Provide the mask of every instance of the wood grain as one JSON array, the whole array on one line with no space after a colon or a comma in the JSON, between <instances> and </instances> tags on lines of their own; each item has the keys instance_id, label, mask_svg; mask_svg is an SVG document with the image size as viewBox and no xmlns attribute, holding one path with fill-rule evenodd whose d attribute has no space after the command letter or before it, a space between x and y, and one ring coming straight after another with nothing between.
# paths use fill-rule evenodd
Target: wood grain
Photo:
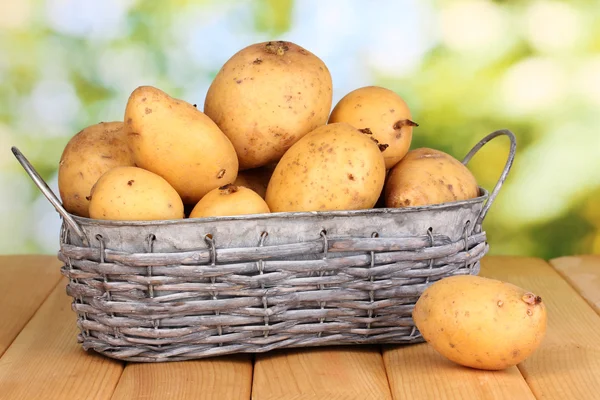
<instances>
[{"instance_id":1,"label":"wood grain","mask_svg":"<svg viewBox=\"0 0 600 400\"><path fill-rule=\"evenodd\" d=\"M227 400L250 399L252 379L252 360L250 355L243 355L232 357L222 357L192 361L149 364L128 364L125 369L113 396L111 400L133 400L137 399L152 400L168 400L202 399Z\"/></svg>"},{"instance_id":2,"label":"wood grain","mask_svg":"<svg viewBox=\"0 0 600 400\"><path fill-rule=\"evenodd\" d=\"M600 392L600 318L585 300L546 262L540 259L513 257L486 257L482 264L482 275L511 282L540 296L546 304L548 312L548 325L545 339L538 350L522 363L519 368L536 397L546 399L576 399L580 400L597 399Z\"/></svg>"},{"instance_id":3,"label":"wood grain","mask_svg":"<svg viewBox=\"0 0 600 400\"><path fill-rule=\"evenodd\" d=\"M389 388L382 357L378 349L370 347L337 347L333 348L309 348L298 350L279 351L257 356L254 372L252 395L252 400L307 399L325 399L329 400L342 399L348 400L391 399Z\"/></svg>"},{"instance_id":4,"label":"wood grain","mask_svg":"<svg viewBox=\"0 0 600 400\"><path fill-rule=\"evenodd\" d=\"M512 367L502 371L482 371L464 367L449 361L438 353L429 344L423 343L415 345L384 347L384 360L394 400L407 399L429 399L433 400L454 399L512 399L526 400L535 398L517 367Z\"/></svg>"},{"instance_id":5,"label":"wood grain","mask_svg":"<svg viewBox=\"0 0 600 400\"><path fill-rule=\"evenodd\" d=\"M0 256L0 312L2 316L0 320L0 356L1 356L48 296L60 279L60 263L56 257L50 256Z\"/></svg>"},{"instance_id":6,"label":"wood grain","mask_svg":"<svg viewBox=\"0 0 600 400\"><path fill-rule=\"evenodd\" d=\"M585 255L583 256L572 256L562 257L550 260L551 265L560 273L562 277L570 283L583 297L595 309L596 313L600 314L600 255Z\"/></svg>"},{"instance_id":7,"label":"wood grain","mask_svg":"<svg viewBox=\"0 0 600 400\"><path fill-rule=\"evenodd\" d=\"M23 399L23 400L38 399L50 400L57 399L110 399L123 369L122 364L93 353L87 353L82 350L76 339L77 330L75 313L70 308L71 298L65 294L66 279L63 279L57 286L0 359L0 398L4 400Z\"/></svg>"}]
</instances>

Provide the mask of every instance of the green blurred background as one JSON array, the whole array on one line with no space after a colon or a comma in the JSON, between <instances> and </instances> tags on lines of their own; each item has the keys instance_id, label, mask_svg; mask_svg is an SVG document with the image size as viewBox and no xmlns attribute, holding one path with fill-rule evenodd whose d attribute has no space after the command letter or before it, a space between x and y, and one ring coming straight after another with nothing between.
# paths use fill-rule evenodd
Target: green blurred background
<instances>
[{"instance_id":1,"label":"green blurred background","mask_svg":"<svg viewBox=\"0 0 600 400\"><path fill-rule=\"evenodd\" d=\"M427 146L444 150L460 159L488 132L507 127L517 134L518 150L514 168L484 224L491 246L490 254L513 254L549 257L579 253L600 253L600 24L598 1L344 1L290 0L238 1L34 0L3 0L0 26L0 253L56 253L60 218L35 187L10 153L10 145L17 145L56 191L56 168L65 143L82 128L100 121L122 120L126 98L138 85L153 85L190 102L202 105L209 83L224 62L237 51L252 43L267 40L290 40L317 54L329 67L334 81L334 103L349 91L365 85L380 85L394 90L408 101L417 123L412 147ZM491 190L507 157L508 141L504 138L493 141L470 164L481 185Z\"/></svg>"}]
</instances>

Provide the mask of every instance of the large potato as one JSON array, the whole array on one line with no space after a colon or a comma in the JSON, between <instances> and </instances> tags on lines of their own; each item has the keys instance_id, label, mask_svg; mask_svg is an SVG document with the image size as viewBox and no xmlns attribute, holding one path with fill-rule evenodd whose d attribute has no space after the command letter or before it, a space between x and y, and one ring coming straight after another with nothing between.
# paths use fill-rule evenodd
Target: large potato
<instances>
[{"instance_id":1,"label":"large potato","mask_svg":"<svg viewBox=\"0 0 600 400\"><path fill-rule=\"evenodd\" d=\"M323 61L307 50L291 42L276 41L253 44L234 54L223 66L210 86L205 100L204 111L221 129L233 143L239 159L240 169L256 168L279 160L286 150L303 136L317 127L326 123L331 109L332 101L332 81L330 73Z\"/></svg>"},{"instance_id":2,"label":"large potato","mask_svg":"<svg viewBox=\"0 0 600 400\"><path fill-rule=\"evenodd\" d=\"M302 138L287 151L275 168L267 189L266 200L271 212L343 210L352 210L372 208L380 195L385 179L385 164L380 148L370 135L362 133L347 123L335 123L321 126Z\"/></svg>"},{"instance_id":3,"label":"large potato","mask_svg":"<svg viewBox=\"0 0 600 400\"><path fill-rule=\"evenodd\" d=\"M448 154L438 150L427 148L418 148L409 152L389 173L384 191L386 207L397 208L409 206L417 206L437 204L474 198L479 197L479 189L476 179L466 166Z\"/></svg>"},{"instance_id":4,"label":"large potato","mask_svg":"<svg viewBox=\"0 0 600 400\"><path fill-rule=\"evenodd\" d=\"M63 205L68 212L83 217L89 217L89 202L88 198L91 189L101 175L110 169L119 166L134 166L133 156L127 144L122 122L102 122L87 127L71 138L63 150L58 169L58 186Z\"/></svg>"},{"instance_id":5,"label":"large potato","mask_svg":"<svg viewBox=\"0 0 600 400\"><path fill-rule=\"evenodd\" d=\"M90 217L95 219L110 220L162 220L179 219L184 217L183 202L173 187L163 178L149 171L136 167L116 167L102 175L92 189L89 210Z\"/></svg>"},{"instance_id":6,"label":"large potato","mask_svg":"<svg viewBox=\"0 0 600 400\"><path fill-rule=\"evenodd\" d=\"M269 208L263 199L255 192L245 187L229 184L219 188L214 189L201 199L194 208L188 218L193 218L240 215L270 213Z\"/></svg>"},{"instance_id":7,"label":"large potato","mask_svg":"<svg viewBox=\"0 0 600 400\"><path fill-rule=\"evenodd\" d=\"M238 161L232 144L215 123L203 113L187 102L173 98L159 89L149 86L141 86L132 92L127 103L125 114L125 127L129 145L133 152L136 165L162 176L169 184L175 188L186 204L194 204L212 189L231 183L236 179L238 171Z\"/></svg>"},{"instance_id":8,"label":"large potato","mask_svg":"<svg viewBox=\"0 0 600 400\"><path fill-rule=\"evenodd\" d=\"M391 90L377 86L367 86L352 91L344 96L335 106L329 118L329 123L346 122L357 128L371 131L375 139L388 146L383 153L387 169L391 168L403 158L409 150L411 144L413 127L418 125L411 120L412 116L407 103L397 94Z\"/></svg>"},{"instance_id":9,"label":"large potato","mask_svg":"<svg viewBox=\"0 0 600 400\"><path fill-rule=\"evenodd\" d=\"M416 304L412 314L414 322L425 340L433 346L435 350L450 360L462 365L479 369L500 370L519 363L531 355L540 345L545 335L547 320L546 308L540 297L512 284L478 276L465 275L444 278L433 284L423 292Z\"/></svg>"}]
</instances>

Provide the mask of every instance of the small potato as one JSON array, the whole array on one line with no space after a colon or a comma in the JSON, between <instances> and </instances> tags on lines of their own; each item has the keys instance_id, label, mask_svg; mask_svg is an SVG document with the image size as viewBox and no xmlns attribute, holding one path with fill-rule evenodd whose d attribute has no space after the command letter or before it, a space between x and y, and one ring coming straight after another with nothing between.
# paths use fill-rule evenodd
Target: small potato
<instances>
[{"instance_id":1,"label":"small potato","mask_svg":"<svg viewBox=\"0 0 600 400\"><path fill-rule=\"evenodd\" d=\"M134 166L133 156L127 144L122 122L117 122L103 122L86 127L70 139L63 151L58 168L58 186L61 199L66 210L73 214L84 217L89 217L89 197L92 186L96 183L100 176L110 169L119 166Z\"/></svg>"},{"instance_id":2,"label":"small potato","mask_svg":"<svg viewBox=\"0 0 600 400\"><path fill-rule=\"evenodd\" d=\"M380 143L389 145L383 152L387 170L395 165L404 157L409 150L411 144L413 127L418 125L411 120L412 116L407 103L397 94L393 91L379 86L365 86L352 91L344 96L335 106L329 118L329 123L346 122L358 129L369 130Z\"/></svg>"},{"instance_id":3,"label":"small potato","mask_svg":"<svg viewBox=\"0 0 600 400\"><path fill-rule=\"evenodd\" d=\"M91 218L105 220L165 220L180 219L184 217L184 209L182 200L174 188L164 179L158 175L146 170L136 167L116 167L103 174L92 189L89 212Z\"/></svg>"},{"instance_id":4,"label":"small potato","mask_svg":"<svg viewBox=\"0 0 600 400\"><path fill-rule=\"evenodd\" d=\"M319 127L301 139L288 150L277 165L267 188L266 200L272 212L354 210L373 208L379 197L385 180L385 164L380 148L370 135L362 133L347 123L335 123Z\"/></svg>"},{"instance_id":5,"label":"small potato","mask_svg":"<svg viewBox=\"0 0 600 400\"><path fill-rule=\"evenodd\" d=\"M545 305L540 297L510 283L478 276L462 275L444 278L436 282L424 291L415 305L412 316L416 326L426 341L443 356L456 363L473 368L489 370L500 370L517 364L529 357L540 345L545 335L547 323L547 314Z\"/></svg>"},{"instance_id":6,"label":"small potato","mask_svg":"<svg viewBox=\"0 0 600 400\"><path fill-rule=\"evenodd\" d=\"M419 148L411 151L389 172L384 191L386 207L395 208L429 205L470 199L478 197L480 193L476 179L466 166L448 154L438 150L427 148Z\"/></svg>"},{"instance_id":7,"label":"small potato","mask_svg":"<svg viewBox=\"0 0 600 400\"><path fill-rule=\"evenodd\" d=\"M240 171L236 179L233 183L233 185L246 187L254 191L264 199L265 197L269 181L273 173L275 166L266 166L257 168Z\"/></svg>"},{"instance_id":8,"label":"small potato","mask_svg":"<svg viewBox=\"0 0 600 400\"><path fill-rule=\"evenodd\" d=\"M252 44L242 49L235 54L224 64L209 87L204 104L204 111L230 139L238 156L240 170L255 168L278 161L287 149L306 134L321 125L326 124L332 106L332 78L327 66L316 55L294 43L283 41L272 41Z\"/></svg>"},{"instance_id":9,"label":"small potato","mask_svg":"<svg viewBox=\"0 0 600 400\"><path fill-rule=\"evenodd\" d=\"M263 199L255 192L248 188L230 184L213 190L206 195L199 201L190 214L189 218L193 218L255 214L270 213L269 208Z\"/></svg>"}]
</instances>

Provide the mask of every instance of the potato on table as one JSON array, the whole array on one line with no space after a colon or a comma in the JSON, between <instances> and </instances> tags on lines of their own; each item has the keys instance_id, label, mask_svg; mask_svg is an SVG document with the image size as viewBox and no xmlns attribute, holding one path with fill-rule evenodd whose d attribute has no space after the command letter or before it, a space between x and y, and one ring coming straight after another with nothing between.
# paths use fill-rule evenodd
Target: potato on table
<instances>
[{"instance_id":1,"label":"potato on table","mask_svg":"<svg viewBox=\"0 0 600 400\"><path fill-rule=\"evenodd\" d=\"M547 322L547 314L545 305L540 297L512 284L493 279L470 275L459 275L441 279L425 290L417 302L412 313L413 319L423 338L433 346L435 350L450 360L462 365L478 369L499 370L518 364L532 354L540 345L545 335Z\"/></svg>"}]
</instances>

